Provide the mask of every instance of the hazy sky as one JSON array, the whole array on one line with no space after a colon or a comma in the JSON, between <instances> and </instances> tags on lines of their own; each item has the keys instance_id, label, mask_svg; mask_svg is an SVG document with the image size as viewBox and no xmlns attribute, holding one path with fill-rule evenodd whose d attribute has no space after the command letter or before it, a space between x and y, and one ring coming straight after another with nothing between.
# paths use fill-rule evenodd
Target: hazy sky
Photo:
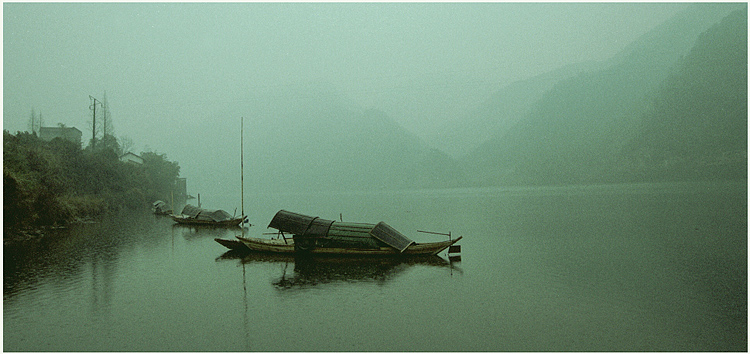
<instances>
[{"instance_id":1,"label":"hazy sky","mask_svg":"<svg viewBox=\"0 0 750 354\"><path fill-rule=\"evenodd\" d=\"M488 94L506 84L576 62L607 59L641 35L688 5L677 3L260 3L3 3L3 128L13 132L26 129L32 108L42 115L46 126L62 123L82 129L86 141L91 137L90 95L102 99L106 90L116 135L132 138L138 152L148 147L180 162L185 174L189 157L181 153L185 144L205 141L196 138L214 129L237 130L239 115L251 116L251 112L230 108L256 105L255 95L308 82L325 82L345 93L364 107L375 107L386 102L400 102L387 110L402 125L416 134L446 117L412 114L430 103L430 97L456 97L450 108L455 111L467 110L477 100L475 92Z\"/></svg>"}]
</instances>

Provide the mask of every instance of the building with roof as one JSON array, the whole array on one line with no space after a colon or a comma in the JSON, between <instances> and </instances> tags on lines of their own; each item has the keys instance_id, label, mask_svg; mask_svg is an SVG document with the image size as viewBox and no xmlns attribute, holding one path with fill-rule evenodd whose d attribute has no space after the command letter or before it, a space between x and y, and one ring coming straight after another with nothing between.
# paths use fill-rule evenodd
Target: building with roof
<instances>
[{"instance_id":1,"label":"building with roof","mask_svg":"<svg viewBox=\"0 0 750 354\"><path fill-rule=\"evenodd\" d=\"M78 129L74 127L40 127L39 132L39 136L42 140L49 141L55 138L61 138L81 145L82 132Z\"/></svg>"},{"instance_id":2,"label":"building with roof","mask_svg":"<svg viewBox=\"0 0 750 354\"><path fill-rule=\"evenodd\" d=\"M143 158L131 152L129 152L124 154L119 158L121 162L128 163L138 165L143 165L144 161Z\"/></svg>"}]
</instances>

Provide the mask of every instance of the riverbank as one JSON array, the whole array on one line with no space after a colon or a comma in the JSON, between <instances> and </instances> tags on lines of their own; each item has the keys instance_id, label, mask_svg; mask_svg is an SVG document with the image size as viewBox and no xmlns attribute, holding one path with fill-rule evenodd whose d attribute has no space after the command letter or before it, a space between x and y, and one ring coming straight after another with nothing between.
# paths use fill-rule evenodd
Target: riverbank
<instances>
[{"instance_id":1,"label":"riverbank","mask_svg":"<svg viewBox=\"0 0 750 354\"><path fill-rule=\"evenodd\" d=\"M11 227L3 227L3 241L4 247L16 246L32 242L38 242L46 238L49 234L59 230L65 229L78 224L87 224L100 222L100 219L90 218L75 218L64 224L46 225L21 226Z\"/></svg>"},{"instance_id":2,"label":"riverbank","mask_svg":"<svg viewBox=\"0 0 750 354\"><path fill-rule=\"evenodd\" d=\"M73 223L89 222L105 216L110 213L126 210L147 210L153 201L166 198L173 191L179 172L179 164L166 159L165 155L152 152L141 152L142 163L133 163L119 160L124 152L115 141L109 144L98 143L95 148L87 147L83 149L79 143L58 138L48 141L42 140L35 135L25 132L14 134L4 131L3 152L4 230L16 230L9 239L32 239L40 234L39 230L61 227Z\"/></svg>"}]
</instances>

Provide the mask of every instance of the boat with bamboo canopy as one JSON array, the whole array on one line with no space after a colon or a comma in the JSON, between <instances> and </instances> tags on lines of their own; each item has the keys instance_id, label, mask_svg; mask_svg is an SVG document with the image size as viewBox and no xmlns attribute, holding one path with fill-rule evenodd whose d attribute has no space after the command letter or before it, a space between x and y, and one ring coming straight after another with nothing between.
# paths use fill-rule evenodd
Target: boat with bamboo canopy
<instances>
[{"instance_id":1,"label":"boat with bamboo canopy","mask_svg":"<svg viewBox=\"0 0 750 354\"><path fill-rule=\"evenodd\" d=\"M339 255L374 256L399 256L434 255L449 248L449 253L460 252L460 247L453 245L463 237L436 242L417 243L383 222L375 224L363 223L340 222L313 217L284 210L280 210L271 221L268 227L277 229L276 238L266 239L236 236L237 239L251 251L292 254L316 254ZM227 247L238 247L237 243L220 242L216 241Z\"/></svg>"}]
</instances>

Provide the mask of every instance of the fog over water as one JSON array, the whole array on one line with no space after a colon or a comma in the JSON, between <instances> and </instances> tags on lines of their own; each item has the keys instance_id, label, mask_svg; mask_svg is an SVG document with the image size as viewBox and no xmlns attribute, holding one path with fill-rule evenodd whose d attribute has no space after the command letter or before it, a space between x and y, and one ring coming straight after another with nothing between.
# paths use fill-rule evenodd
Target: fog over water
<instances>
[{"instance_id":1,"label":"fog over water","mask_svg":"<svg viewBox=\"0 0 750 354\"><path fill-rule=\"evenodd\" d=\"M32 108L49 127L61 123L81 129L85 146L91 136L92 113L90 96L108 100L115 136L133 139L135 153L151 149L178 161L192 191L211 188L216 172L234 175L239 171L225 166L238 163L240 117L245 117L248 161L258 161L269 152L252 144L266 136L275 141L281 128L301 124L293 106L336 99L355 110L375 109L383 112L409 132L428 142L442 124L468 111L505 85L573 63L605 60L654 27L689 5L678 3L649 3L627 4L603 3L458 3L406 4L384 3L231 3L227 4L157 3L7 3L3 4L4 61L3 128L12 132L27 130Z\"/></svg>"},{"instance_id":2,"label":"fog over water","mask_svg":"<svg viewBox=\"0 0 750 354\"><path fill-rule=\"evenodd\" d=\"M23 230L5 240L3 349L17 351L747 351L747 3L261 3L3 3L3 128L9 131L4 144L5 227L26 219L56 226L45 230ZM269 254L228 252L214 238L271 237L266 226L280 209L342 222L386 223L420 244L462 236L460 258L442 254L420 258L275 257ZM120 165L108 144L91 144L94 106L97 131L102 125L102 101L107 103L109 126L124 152L157 152L178 163L189 194L200 197L203 208L246 214L253 227L224 229L183 226L146 208L155 199L166 200L178 213L184 202L170 200L175 164ZM67 142L43 143L18 131L31 130L30 117L42 118L45 128L61 124L81 130L83 152ZM128 208L94 221L57 224L108 206Z\"/></svg>"}]
</instances>

